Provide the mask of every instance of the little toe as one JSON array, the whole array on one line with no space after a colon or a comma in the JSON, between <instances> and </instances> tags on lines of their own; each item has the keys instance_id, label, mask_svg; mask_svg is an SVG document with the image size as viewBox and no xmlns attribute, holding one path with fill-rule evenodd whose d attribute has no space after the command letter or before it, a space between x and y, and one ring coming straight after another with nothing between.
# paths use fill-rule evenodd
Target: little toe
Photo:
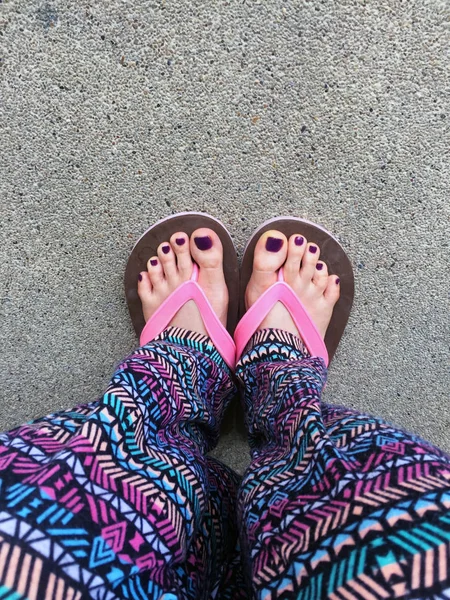
<instances>
[{"instance_id":1,"label":"little toe","mask_svg":"<svg viewBox=\"0 0 450 600\"><path fill-rule=\"evenodd\" d=\"M147 263L147 267L149 279L153 289L160 287L165 283L163 267L160 262L156 256L149 258Z\"/></svg>"},{"instance_id":2,"label":"little toe","mask_svg":"<svg viewBox=\"0 0 450 600\"><path fill-rule=\"evenodd\" d=\"M319 259L320 254L320 250L317 244L312 243L308 243L302 259L300 273L301 278L305 283L312 280L315 274L316 270L316 266Z\"/></svg>"},{"instance_id":3,"label":"little toe","mask_svg":"<svg viewBox=\"0 0 450 600\"><path fill-rule=\"evenodd\" d=\"M327 266L324 262L319 260L316 265L316 269L313 277L313 281L322 291L326 289L328 277L328 270Z\"/></svg>"},{"instance_id":4,"label":"little toe","mask_svg":"<svg viewBox=\"0 0 450 600\"><path fill-rule=\"evenodd\" d=\"M159 260L162 266L164 273L164 275L167 280L177 278L177 273L176 258L171 246L169 242L163 242L158 248L157 252Z\"/></svg>"},{"instance_id":5,"label":"little toe","mask_svg":"<svg viewBox=\"0 0 450 600\"><path fill-rule=\"evenodd\" d=\"M170 241L172 249L176 256L177 266L180 276L184 281L189 279L192 273L192 269L193 265L191 255L190 253L189 238L187 234L183 232L177 232L171 236Z\"/></svg>"},{"instance_id":6,"label":"little toe","mask_svg":"<svg viewBox=\"0 0 450 600\"><path fill-rule=\"evenodd\" d=\"M150 280L149 275L147 271L143 271L139 273L138 278L137 288L139 297L143 303L152 292L152 286Z\"/></svg>"},{"instance_id":7,"label":"little toe","mask_svg":"<svg viewBox=\"0 0 450 600\"><path fill-rule=\"evenodd\" d=\"M152 286L148 272L144 271L139 273L138 278L137 291L142 304L142 309L145 321L147 321L150 317L154 309L154 298L152 293L153 291Z\"/></svg>"},{"instance_id":8,"label":"little toe","mask_svg":"<svg viewBox=\"0 0 450 600\"><path fill-rule=\"evenodd\" d=\"M329 275L327 279L327 284L324 292L324 296L327 301L333 306L338 300L340 295L340 280L338 276L334 275Z\"/></svg>"},{"instance_id":9,"label":"little toe","mask_svg":"<svg viewBox=\"0 0 450 600\"><path fill-rule=\"evenodd\" d=\"M297 276L299 272L300 268L301 261L306 248L307 242L304 236L299 234L295 234L289 237L287 258L284 266L284 270L287 276Z\"/></svg>"}]
</instances>

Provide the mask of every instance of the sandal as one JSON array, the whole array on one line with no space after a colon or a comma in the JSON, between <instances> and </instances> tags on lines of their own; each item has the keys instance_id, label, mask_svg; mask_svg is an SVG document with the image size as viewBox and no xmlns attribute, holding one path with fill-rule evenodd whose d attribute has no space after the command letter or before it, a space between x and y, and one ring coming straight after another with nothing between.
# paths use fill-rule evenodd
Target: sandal
<instances>
[{"instance_id":1,"label":"sandal","mask_svg":"<svg viewBox=\"0 0 450 600\"><path fill-rule=\"evenodd\" d=\"M292 217L281 217L267 221L254 232L245 249L241 269L240 298L240 312L241 318L234 333L237 361L242 354L248 342L268 313L278 301L284 304L291 316L309 353L323 358L327 367L332 359L343 333L348 320L354 296L354 279L352 267L349 258L340 244L327 230L306 220ZM247 312L245 308L245 291L253 270L253 257L256 244L263 233L272 229L280 230L288 239L292 234L300 233L320 247L320 259L327 263L329 274L339 274L340 284L340 297L334 308L329 327L323 340L303 305L291 288L284 281L282 267L278 273L278 281L267 290Z\"/></svg>"},{"instance_id":2,"label":"sandal","mask_svg":"<svg viewBox=\"0 0 450 600\"><path fill-rule=\"evenodd\" d=\"M125 272L125 292L130 315L141 346L146 344L160 334L167 326L183 305L191 299L195 302L200 312L208 334L219 353L232 370L235 366L235 346L232 336L237 319L238 309L239 271L236 251L230 235L223 225L216 219L203 213L187 212L177 214L157 222L144 233L132 249ZM157 248L163 242L169 240L172 234L180 230L191 236L194 231L205 226L216 232L222 243L224 258L224 273L230 299L228 309L227 330L217 317L201 287L197 283L199 270L195 262L191 278L179 286L161 305L146 324L137 290L137 285L139 273L146 270L149 258L157 254Z\"/></svg>"}]
</instances>

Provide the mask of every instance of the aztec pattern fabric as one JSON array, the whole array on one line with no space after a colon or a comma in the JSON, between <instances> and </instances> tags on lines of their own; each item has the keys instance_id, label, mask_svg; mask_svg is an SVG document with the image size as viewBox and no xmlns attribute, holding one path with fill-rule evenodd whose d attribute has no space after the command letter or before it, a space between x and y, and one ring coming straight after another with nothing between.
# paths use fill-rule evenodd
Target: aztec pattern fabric
<instances>
[{"instance_id":1,"label":"aztec pattern fabric","mask_svg":"<svg viewBox=\"0 0 450 600\"><path fill-rule=\"evenodd\" d=\"M37 420L0 436L0 599L36 600L195 599L218 597L232 600L244 598L236 522L236 496L239 479L233 472L205 454L216 442L223 411L235 390L228 368L206 337L171 328L155 341L137 350L119 366L102 398L95 402Z\"/></svg>"},{"instance_id":2,"label":"aztec pattern fabric","mask_svg":"<svg viewBox=\"0 0 450 600\"><path fill-rule=\"evenodd\" d=\"M252 463L242 482L239 494L239 509L243 532L243 551L248 579L252 581L253 597L262 600L282 599L311 600L370 600L390 598L438 600L450 597L450 457L417 437L399 430L381 420L348 409L319 403L327 371L322 360L310 357L299 339L281 331L265 330L256 334L237 368L237 374L244 386L247 424L252 452Z\"/></svg>"},{"instance_id":3,"label":"aztec pattern fabric","mask_svg":"<svg viewBox=\"0 0 450 600\"><path fill-rule=\"evenodd\" d=\"M235 390L229 371L207 338L171 327L155 341L137 350L119 366L102 398L69 411L45 417L0 436L0 598L11 600L82 600L87 599L166 600L221 599L369 600L386 598L431 599L450 598L448 566L450 537L450 459L432 446L379 420L348 409L319 403L327 372L321 359L309 357L299 339L274 329L256 333L238 367L237 375L243 384L252 461L238 492L239 478L229 469L205 454L216 444L222 414ZM245 569L240 569L239 526Z\"/></svg>"}]
</instances>

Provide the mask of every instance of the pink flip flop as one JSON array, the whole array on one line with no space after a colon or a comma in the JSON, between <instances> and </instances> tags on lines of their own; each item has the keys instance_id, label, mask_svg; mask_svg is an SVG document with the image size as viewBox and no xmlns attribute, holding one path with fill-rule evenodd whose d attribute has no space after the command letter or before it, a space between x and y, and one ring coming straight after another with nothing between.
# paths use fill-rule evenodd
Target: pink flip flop
<instances>
[{"instance_id":1,"label":"pink flip flop","mask_svg":"<svg viewBox=\"0 0 450 600\"><path fill-rule=\"evenodd\" d=\"M208 334L220 354L231 369L235 368L235 345L231 334L236 324L238 309L239 269L236 251L230 235L223 225L216 219L203 213L188 212L174 215L158 222L148 229L137 242L132 250L126 267L124 280L127 303L135 330L140 339L140 344L144 345L153 339L165 329L178 311L188 300L193 300L199 309ZM227 329L221 324L202 289L197 283L199 271L198 266L194 264L193 272L190 280L179 286L162 304L146 324L143 314L141 302L137 292L138 273L147 269L147 262L150 257L156 255L158 246L163 242L169 240L174 232L183 231L189 236L199 227L207 227L216 232L222 243L224 255L224 273L230 296L228 311Z\"/></svg>"},{"instance_id":2,"label":"pink flip flop","mask_svg":"<svg viewBox=\"0 0 450 600\"><path fill-rule=\"evenodd\" d=\"M301 335L302 339L311 355L322 357L327 365L331 362L348 320L354 296L354 279L351 263L343 248L334 236L322 227L305 220L293 217L281 217L267 221L254 232L245 249L241 267L240 310L241 317L234 334L237 360L241 356L249 340L265 317L278 301L285 305ZM303 234L307 240L320 246L320 259L326 263L330 274L339 275L341 293L338 301L334 308L332 318L323 341L321 337L303 305L293 291L284 281L282 267L278 272L278 281L267 290L249 310L245 312L245 291L253 269L253 257L256 244L263 233L272 229L280 231L288 238L294 234Z\"/></svg>"}]
</instances>

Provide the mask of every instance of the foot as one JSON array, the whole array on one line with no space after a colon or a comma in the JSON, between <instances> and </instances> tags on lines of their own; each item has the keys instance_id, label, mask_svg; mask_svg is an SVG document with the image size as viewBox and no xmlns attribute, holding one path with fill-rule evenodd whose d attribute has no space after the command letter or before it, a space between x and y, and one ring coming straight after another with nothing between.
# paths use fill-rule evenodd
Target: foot
<instances>
[{"instance_id":1,"label":"foot","mask_svg":"<svg viewBox=\"0 0 450 600\"><path fill-rule=\"evenodd\" d=\"M327 266L324 262L319 260L320 254L320 249L315 243L308 243L304 236L297 234L292 236L288 239L279 231L272 230L263 234L257 243L254 255L253 271L246 290L246 305L249 309L267 289L277 281L277 273L280 267L284 265L284 280L297 294L323 339L330 321L334 306L339 298L340 292L339 278L335 275L329 275ZM271 328L282 329L300 337L299 332L287 309L278 301L260 325L258 329Z\"/></svg>"},{"instance_id":2,"label":"foot","mask_svg":"<svg viewBox=\"0 0 450 600\"><path fill-rule=\"evenodd\" d=\"M204 292L221 323L226 326L228 306L228 292L223 271L223 249L220 239L212 229L202 228L195 231L190 238L185 232L174 233L168 242L164 242L158 247L157 254L148 260L147 269L139 274L138 293L142 303L144 317L146 323L159 307L178 286L190 279L194 261L199 267L198 283ZM183 328L203 334L207 334L201 315L194 301L188 301L178 312L170 323L171 326Z\"/></svg>"}]
</instances>

